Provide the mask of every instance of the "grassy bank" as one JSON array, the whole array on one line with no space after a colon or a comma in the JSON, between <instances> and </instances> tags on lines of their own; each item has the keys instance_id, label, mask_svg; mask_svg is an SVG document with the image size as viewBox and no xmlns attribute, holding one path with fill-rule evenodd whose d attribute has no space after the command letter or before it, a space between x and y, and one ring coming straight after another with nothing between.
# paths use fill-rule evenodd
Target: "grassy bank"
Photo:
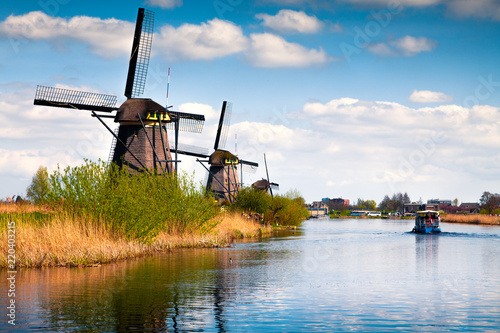
<instances>
[{"instance_id":1,"label":"grassy bank","mask_svg":"<svg viewBox=\"0 0 500 333\"><path fill-rule=\"evenodd\" d=\"M500 225L500 217L496 216L493 216L477 214L466 215L460 214L443 214L441 217L441 222L456 223L483 224L484 225Z\"/></svg>"},{"instance_id":2,"label":"grassy bank","mask_svg":"<svg viewBox=\"0 0 500 333\"><path fill-rule=\"evenodd\" d=\"M251 238L270 234L270 228L264 228L254 221L237 214L226 214L220 217L219 223L210 232L178 231L172 230L168 232L162 231L153 239L149 242L144 242L138 239L130 239L114 231L105 224L90 223L78 217L73 217L63 212L55 212L46 208L29 205L8 205L2 204L0 208L1 225L0 240L0 268L8 268L8 249L8 236L7 221L15 221L15 259L16 267L77 266L86 266L99 265L134 257L163 252L178 248L207 247L221 247L230 245L235 238Z\"/></svg>"},{"instance_id":3,"label":"grassy bank","mask_svg":"<svg viewBox=\"0 0 500 333\"><path fill-rule=\"evenodd\" d=\"M236 238L252 238L271 234L271 225L300 225L306 212L303 198L296 193L272 197L264 192L253 189L243 189L238 195L235 203L219 203L210 191L194 181L194 177L181 173L175 177L170 174L155 174L154 169L132 174L126 170L101 162L86 161L82 166L58 169L49 175L46 168L40 167L27 190L28 197L33 204L0 203L0 268L13 264L11 256L15 250L15 267L26 267L98 265L128 258L184 247L218 247L227 246ZM260 223L270 226L263 228Z\"/></svg>"}]
</instances>

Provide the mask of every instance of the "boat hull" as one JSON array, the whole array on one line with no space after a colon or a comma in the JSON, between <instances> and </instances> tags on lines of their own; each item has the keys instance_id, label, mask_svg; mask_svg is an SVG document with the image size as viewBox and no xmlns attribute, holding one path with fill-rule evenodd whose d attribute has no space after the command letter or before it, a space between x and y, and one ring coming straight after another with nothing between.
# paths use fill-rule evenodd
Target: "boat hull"
<instances>
[{"instance_id":1,"label":"boat hull","mask_svg":"<svg viewBox=\"0 0 500 333\"><path fill-rule=\"evenodd\" d=\"M412 231L416 233L425 234L434 234L442 232L440 231L442 230L438 227L434 227L430 226L431 227L418 227L420 228L414 227Z\"/></svg>"}]
</instances>

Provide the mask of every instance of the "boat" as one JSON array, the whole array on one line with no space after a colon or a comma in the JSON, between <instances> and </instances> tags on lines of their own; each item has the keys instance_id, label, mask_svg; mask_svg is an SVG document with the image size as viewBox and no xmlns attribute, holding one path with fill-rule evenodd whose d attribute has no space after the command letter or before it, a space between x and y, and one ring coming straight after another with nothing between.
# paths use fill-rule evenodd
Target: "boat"
<instances>
[{"instance_id":1,"label":"boat","mask_svg":"<svg viewBox=\"0 0 500 333\"><path fill-rule=\"evenodd\" d=\"M440 233L441 231L439 224L440 222L439 212L431 210L420 211L416 212L415 221L415 225L412 231L416 233L421 233L425 234L434 233Z\"/></svg>"}]
</instances>

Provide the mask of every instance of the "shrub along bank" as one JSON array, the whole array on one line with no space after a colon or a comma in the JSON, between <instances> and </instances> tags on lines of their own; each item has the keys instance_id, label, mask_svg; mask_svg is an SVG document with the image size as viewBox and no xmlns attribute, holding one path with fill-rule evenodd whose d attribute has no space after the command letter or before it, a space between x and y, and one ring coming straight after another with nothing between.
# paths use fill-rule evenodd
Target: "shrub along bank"
<instances>
[{"instance_id":1,"label":"shrub along bank","mask_svg":"<svg viewBox=\"0 0 500 333\"><path fill-rule=\"evenodd\" d=\"M272 196L262 191L252 188L243 188L238 194L235 201L231 207L235 210L239 210L248 213L256 213L261 214L264 223L274 225L299 226L303 220L309 217L309 212L306 207L303 199L298 192L294 191L289 192L283 196L279 195Z\"/></svg>"},{"instance_id":2,"label":"shrub along bank","mask_svg":"<svg viewBox=\"0 0 500 333\"><path fill-rule=\"evenodd\" d=\"M241 217L241 211L251 211L263 214L264 222L298 225L306 215L304 200L296 193L272 197L263 192L249 189L242 190L236 201L229 209L230 213L223 213L214 197L193 180L193 176L180 174L175 178L171 175L143 172L131 175L128 171L100 162L85 161L84 165L55 170L50 176L46 168L41 167L34 176L31 184L27 191L29 199L35 204L20 205L8 204L0 205L0 248L8 245L7 223L14 220L16 231L16 267L94 265L178 247L227 246L234 237L256 237L269 233L270 228L264 228L253 220ZM8 267L7 248L0 255L0 267Z\"/></svg>"}]
</instances>

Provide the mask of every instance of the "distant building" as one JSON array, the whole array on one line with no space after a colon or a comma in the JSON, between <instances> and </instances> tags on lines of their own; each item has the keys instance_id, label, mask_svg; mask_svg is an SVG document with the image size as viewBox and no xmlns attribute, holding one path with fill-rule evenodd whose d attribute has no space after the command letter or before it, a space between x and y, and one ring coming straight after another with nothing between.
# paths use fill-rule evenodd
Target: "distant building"
<instances>
[{"instance_id":1,"label":"distant building","mask_svg":"<svg viewBox=\"0 0 500 333\"><path fill-rule=\"evenodd\" d=\"M403 213L414 213L417 211L423 210L422 207L424 205L420 204L404 204L403 207Z\"/></svg>"},{"instance_id":2,"label":"distant building","mask_svg":"<svg viewBox=\"0 0 500 333\"><path fill-rule=\"evenodd\" d=\"M427 200L427 204L444 204L451 205L452 203L452 201L450 200L434 199L429 199L431 200Z\"/></svg>"},{"instance_id":3,"label":"distant building","mask_svg":"<svg viewBox=\"0 0 500 333\"><path fill-rule=\"evenodd\" d=\"M310 217L315 217L324 216L328 215L329 209L327 204L323 202L317 201L307 205L306 206L309 211L310 215Z\"/></svg>"},{"instance_id":4,"label":"distant building","mask_svg":"<svg viewBox=\"0 0 500 333\"><path fill-rule=\"evenodd\" d=\"M351 202L347 199L337 198L332 199L328 198L322 198L322 202L327 204L330 210L341 210L344 208L345 208L349 207L350 203Z\"/></svg>"},{"instance_id":5,"label":"distant building","mask_svg":"<svg viewBox=\"0 0 500 333\"><path fill-rule=\"evenodd\" d=\"M439 204L435 203L430 203L432 204L427 203L429 204L404 204L403 207L403 212L406 213L416 213L417 211L428 210L439 210Z\"/></svg>"},{"instance_id":6,"label":"distant building","mask_svg":"<svg viewBox=\"0 0 500 333\"><path fill-rule=\"evenodd\" d=\"M480 207L479 203L461 203L459 207L461 212L478 213L479 213L480 209Z\"/></svg>"}]
</instances>

